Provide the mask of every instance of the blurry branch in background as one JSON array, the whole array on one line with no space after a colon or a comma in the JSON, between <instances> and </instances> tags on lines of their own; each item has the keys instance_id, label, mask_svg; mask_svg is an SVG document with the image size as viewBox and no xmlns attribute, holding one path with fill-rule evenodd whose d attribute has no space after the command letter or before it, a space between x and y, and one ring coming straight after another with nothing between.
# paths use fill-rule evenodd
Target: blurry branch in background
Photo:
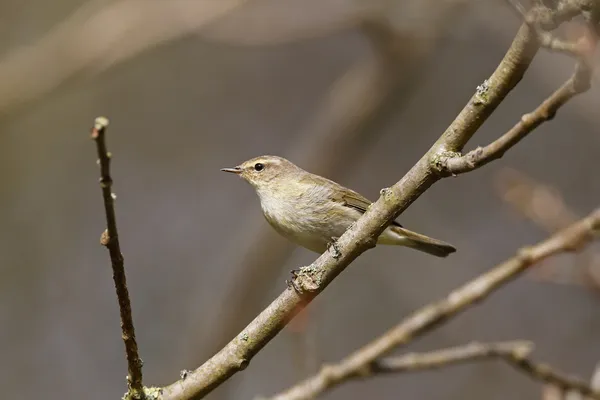
<instances>
[{"instance_id":1,"label":"blurry branch in background","mask_svg":"<svg viewBox=\"0 0 600 400\"><path fill-rule=\"evenodd\" d=\"M520 213L549 233L553 233L576 221L579 217L568 207L559 191L552 187L538 182L521 172L508 168L503 168L496 178L496 189L502 199ZM591 250L587 252L579 253L575 259L576 269L572 265L556 264L549 264L533 271L532 276L540 280L558 283L566 283L577 284L600 289L600 252Z\"/></svg>"},{"instance_id":2,"label":"blurry branch in background","mask_svg":"<svg viewBox=\"0 0 600 400\"><path fill-rule=\"evenodd\" d=\"M591 386L590 384L579 378L565 375L553 369L549 366L545 364L538 364L526 358L519 360L509 360L509 363L516 368L529 375L534 379L549 383L555 387L559 388L565 393L571 393L576 395L580 398L600 400L600 390Z\"/></svg>"},{"instance_id":3,"label":"blurry branch in background","mask_svg":"<svg viewBox=\"0 0 600 400\"><path fill-rule=\"evenodd\" d=\"M599 398L600 388L594 385L594 377L590 385L579 379L563 375L544 364L537 363L529 359L529 355L533 351L534 343L526 341L514 341L510 342L488 343L474 342L463 346L455 347L423 353L412 353L396 357L390 357L375 361L361 370L356 378L365 378L378 374L413 372L442 368L458 364L494 359L502 360L534 379L546 382L563 391L569 391L579 396L590 396L595 399ZM288 398L279 398L283 400Z\"/></svg>"},{"instance_id":4,"label":"blurry branch in background","mask_svg":"<svg viewBox=\"0 0 600 400\"><path fill-rule=\"evenodd\" d=\"M28 102L46 94L72 79L101 72L152 48L202 31L208 27L207 38L212 37L240 44L266 44L283 43L322 35L354 25L360 15L371 12L372 6L366 6L360 2L341 2L334 0L311 0L313 7L306 6L286 7L277 3L290 4L286 1L226 0L180 0L158 1L134 0L115 0L111 1L91 0L54 28L32 45L17 47L0 57L0 115L5 114ZM225 16L231 16L233 20L227 20L222 27L218 21ZM266 15L265 10L276 10L275 15ZM302 11L302 19L297 14Z\"/></svg>"},{"instance_id":5,"label":"blurry branch in background","mask_svg":"<svg viewBox=\"0 0 600 400\"><path fill-rule=\"evenodd\" d=\"M425 21L416 28L407 32L396 30L383 20L367 18L360 24L361 30L369 40L373 50L371 56L359 61L333 83L316 109L315 115L299 135L299 139L286 157L301 165L310 165L316 174L327 176L337 176L350 170L358 158L365 153L367 148L376 143L378 135L383 131L376 125L391 112L400 112L404 103L421 83L425 68L439 41L446 34L466 0L441 1L433 21ZM281 268L296 247L281 238L260 216L252 221L235 242L239 244L235 259L228 262L241 266L230 290L225 297L219 319L220 327L215 330L213 339L209 341L208 348L212 351L221 347L242 328L244 323L253 317L281 273ZM206 348L207 344L193 344L191 348ZM193 363L197 363L198 354L192 353ZM274 242L278 245L266 247L262 244Z\"/></svg>"},{"instance_id":6,"label":"blurry branch in background","mask_svg":"<svg viewBox=\"0 0 600 400\"><path fill-rule=\"evenodd\" d=\"M532 221L547 232L552 233L564 228L579 218L579 217L568 208L563 198L558 190L552 187L537 181L521 172L505 166L496 176L496 189L502 199L520 213Z\"/></svg>"},{"instance_id":7,"label":"blurry branch in background","mask_svg":"<svg viewBox=\"0 0 600 400\"><path fill-rule=\"evenodd\" d=\"M381 196L354 225L349 228L336 242L335 252L327 251L308 267L302 267L294 278L293 287L301 289L302 294L288 288L222 349L204 364L188 374L185 378L162 389L160 399L177 399L202 398L234 374L246 368L253 356L258 352L309 302L315 297L358 256L375 245L377 238L389 223L438 180L450 174L443 167L441 160L447 162L449 157L461 157L460 152L485 121L521 79L539 48L536 34L525 23L520 29L503 59L487 81L486 97L476 93L434 145L407 173L398 183L381 191ZM551 240L535 248L523 250L521 254L496 271L500 276L485 274L473 282L481 283L484 287L467 285L458 291L466 296L461 299L454 294L449 297L448 303L455 308L448 309L448 315L432 307L430 312L434 314L433 320L409 319L407 323L414 323L415 327L401 325L407 336L388 343L385 336L378 346L369 348L375 357L359 352L359 361L365 357L372 361L395 345L406 342L414 335L432 327L449 315L461 309L461 303L453 303L471 298L475 301L486 296L485 289L490 291L512 277L535 261L564 249ZM600 211L584 221L585 235L589 235L592 228L596 229ZM575 238L568 244L569 230L554 239L565 245L575 245ZM536 4L536 8L547 10L542 4ZM355 373L350 363L349 374ZM563 21L557 18L557 24Z\"/></svg>"},{"instance_id":8,"label":"blurry branch in background","mask_svg":"<svg viewBox=\"0 0 600 400\"><path fill-rule=\"evenodd\" d=\"M562 386L555 382L550 382L544 386L542 393L542 400L589 400L593 398L586 396L579 391L572 390L568 387ZM590 380L590 388L596 392L600 393L600 364L598 362Z\"/></svg>"},{"instance_id":9,"label":"blurry branch in background","mask_svg":"<svg viewBox=\"0 0 600 400\"><path fill-rule=\"evenodd\" d=\"M216 23L207 26L198 33L205 39L230 45L243 46L271 46L313 39L334 34L338 32L356 28L365 18L378 12L381 0L361 1L315 0L246 0L247 4L222 18ZM441 0L445 2L452 1L467 1L465 0Z\"/></svg>"},{"instance_id":10,"label":"blurry branch in background","mask_svg":"<svg viewBox=\"0 0 600 400\"><path fill-rule=\"evenodd\" d=\"M102 233L101 244L107 247L109 251L121 320L122 336L125 346L128 369L128 392L123 399L142 399L144 395L142 381L142 362L139 356L133 323L132 314L124 267L124 260L120 248L114 205L115 195L112 191L112 181L110 170L111 153L107 151L105 136L108 120L103 117L97 117L90 137L96 142L100 175L100 184L102 192L107 224L107 229Z\"/></svg>"},{"instance_id":11,"label":"blurry branch in background","mask_svg":"<svg viewBox=\"0 0 600 400\"><path fill-rule=\"evenodd\" d=\"M350 379L358 377L369 371L372 364L391 351L438 326L452 317L483 300L494 292L526 271L533 265L553 255L565 252L579 250L591 240L600 228L600 207L587 217L534 246L522 248L515 256L450 293L443 300L427 305L406 318L395 327L362 348L351 354L337 364L324 366L318 374L300 383L286 391L272 398L272 400L291 400L310 399ZM519 361L513 363L537 378L555 382L563 387L568 387L594 397L600 400L600 392L595 392L583 383L563 377L545 367L541 367L521 357Z\"/></svg>"},{"instance_id":12,"label":"blurry branch in background","mask_svg":"<svg viewBox=\"0 0 600 400\"><path fill-rule=\"evenodd\" d=\"M422 353L410 353L395 357L387 357L373 362L360 371L360 378L368 377L374 374L378 374L412 372L442 368L454 365L497 358L502 359L512 359L519 360L529 355L533 351L534 343L527 341L508 341L510 342L487 343L472 342L466 345L454 347Z\"/></svg>"},{"instance_id":13,"label":"blurry branch in background","mask_svg":"<svg viewBox=\"0 0 600 400\"><path fill-rule=\"evenodd\" d=\"M191 33L243 3L245 0L199 0L195 1L183 0L159 1L118 0L107 3L102 1L90 1L53 29L33 45L20 47L10 51L0 59L0 91L3 95L0 99L0 116L25 103L49 92L72 78L92 73L97 73L134 56L147 49Z\"/></svg>"}]
</instances>

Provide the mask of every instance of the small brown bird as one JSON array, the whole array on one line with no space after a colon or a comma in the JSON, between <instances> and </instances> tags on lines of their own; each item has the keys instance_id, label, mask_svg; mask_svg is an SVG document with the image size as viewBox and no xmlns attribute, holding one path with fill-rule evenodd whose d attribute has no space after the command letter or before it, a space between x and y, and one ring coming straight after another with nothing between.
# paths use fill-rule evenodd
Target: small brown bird
<instances>
[{"instance_id":1,"label":"small brown bird","mask_svg":"<svg viewBox=\"0 0 600 400\"><path fill-rule=\"evenodd\" d=\"M276 231L293 242L317 253L323 253L334 239L340 237L352 223L365 213L371 202L361 195L330 180L308 172L281 157L265 155L251 159L233 168L222 168L223 171L237 174L253 186L260 199L261 207L265 218ZM379 244L406 246L439 257L445 257L456 250L452 245L403 228L400 224L394 221L384 231L377 240Z\"/></svg>"}]
</instances>

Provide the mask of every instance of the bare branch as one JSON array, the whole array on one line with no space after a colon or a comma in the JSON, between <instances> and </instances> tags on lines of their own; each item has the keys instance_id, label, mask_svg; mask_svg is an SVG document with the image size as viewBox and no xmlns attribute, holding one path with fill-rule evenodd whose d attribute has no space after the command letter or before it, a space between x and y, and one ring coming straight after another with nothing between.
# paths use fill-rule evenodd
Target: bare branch
<instances>
[{"instance_id":1,"label":"bare branch","mask_svg":"<svg viewBox=\"0 0 600 400\"><path fill-rule=\"evenodd\" d=\"M507 94L518 84L539 49L539 45L535 39L535 34L524 24L519 30L510 48L492 75L484 83L481 89L477 90L468 103L446 130L438 142L438 153L448 152L456 156L453 152L460 151L504 99ZM431 154L431 161L435 163L441 154ZM438 169L434 164L434 171Z\"/></svg>"},{"instance_id":2,"label":"bare branch","mask_svg":"<svg viewBox=\"0 0 600 400\"><path fill-rule=\"evenodd\" d=\"M105 117L97 117L90 137L95 141L101 173L100 179L107 224L107 229L102 233L101 244L107 247L109 251L120 312L122 333L122 337L125 347L128 366L128 392L126 396L132 399L144 399L142 380L142 361L139 356L135 335L130 302L124 267L124 259L120 249L114 205L115 196L112 190L112 179L110 173L110 166L111 154L107 150L105 136L105 132L109 122Z\"/></svg>"},{"instance_id":3,"label":"bare branch","mask_svg":"<svg viewBox=\"0 0 600 400\"><path fill-rule=\"evenodd\" d=\"M562 53L581 59L588 58L590 49L584 36L576 41L568 41L558 38L550 31L562 22L567 21L581 13L581 6L573 1L560 1L555 10L551 10L545 7L535 7L531 10L528 13L519 0L506 0L512 7L526 24L535 32L537 40L541 46L551 51Z\"/></svg>"},{"instance_id":4,"label":"bare branch","mask_svg":"<svg viewBox=\"0 0 600 400\"><path fill-rule=\"evenodd\" d=\"M328 286L330 282L361 254L374 246L378 237L386 226L441 177L433 168L442 153L460 151L467 142L505 97L517 84L529 66L538 49L537 42L527 26L522 26L508 51L490 79L487 102L481 103L470 101L451 125L434 145L407 173L401 180L391 187L383 190L381 196L358 221L336 241L336 254L327 251L308 267L303 267L294 279L294 284L305 292L301 295L289 287L264 310L239 334L222 349L204 364L192 372L187 377L162 389L162 399L180 399L199 398L207 394L232 375L246 367L253 356L265 346L298 312L305 304L309 302Z\"/></svg>"},{"instance_id":5,"label":"bare branch","mask_svg":"<svg viewBox=\"0 0 600 400\"><path fill-rule=\"evenodd\" d=\"M600 399L600 392L594 385L594 377L591 384L578 378L566 376L554 370L546 364L536 363L528 358L533 348L533 343L525 341L514 341L512 342L488 343L471 343L467 345L425 353L417 353L374 361L365 371L361 371L360 377L364 377L378 373L389 373L410 372L443 367L461 363L477 361L493 358L498 358L527 374L534 379L549 383L564 392L576 392L589 398Z\"/></svg>"},{"instance_id":6,"label":"bare branch","mask_svg":"<svg viewBox=\"0 0 600 400\"><path fill-rule=\"evenodd\" d=\"M575 43L565 43L553 37L550 32L540 30L541 19L547 24L557 24L562 21L568 20L582 11L573 3L563 4L561 10L549 15L543 14L541 10L547 10L541 7L532 9L530 13L526 13L519 0L507 0L523 18L526 24L535 35L541 46L569 53L579 59L573 76L531 113L525 114L515 126L495 141L484 147L479 147L460 157L453 154L449 154L438 159L437 167L441 173L455 175L471 171L501 157L511 148L536 128L544 122L552 119L560 107L577 95L586 91L590 88L593 74L593 63L591 59L598 40L591 28L586 28L580 38ZM479 101L485 101L488 81L478 87Z\"/></svg>"},{"instance_id":7,"label":"bare branch","mask_svg":"<svg viewBox=\"0 0 600 400\"><path fill-rule=\"evenodd\" d=\"M466 345L423 353L411 353L396 357L385 358L374 362L363 372L361 372L361 377L365 377L371 374L382 373L391 373L410 372L440 368L452 365L494 358L519 360L527 356L532 351L534 346L532 342L526 341L512 341L508 342L488 343L473 342Z\"/></svg>"},{"instance_id":8,"label":"bare branch","mask_svg":"<svg viewBox=\"0 0 600 400\"><path fill-rule=\"evenodd\" d=\"M585 218L534 246L522 249L512 258L450 293L446 298L421 308L405 319L399 324L372 342L348 356L337 364L326 366L316 375L302 382L288 390L272 398L272 400L289 400L312 399L317 395L349 379L359 376L374 362L392 350L411 341L415 337L429 331L445 321L486 298L495 291L524 272L531 266L555 254L576 250L590 241L600 228L600 207ZM518 365L528 369L539 378L559 380L564 384L569 382L542 368L535 368L530 362L524 362ZM576 383L574 388L582 389Z\"/></svg>"},{"instance_id":9,"label":"bare branch","mask_svg":"<svg viewBox=\"0 0 600 400\"><path fill-rule=\"evenodd\" d=\"M348 160L356 161L367 148L375 143L378 135L384 131L377 126L391 112L397 112L426 77L424 65L431 57L440 38L444 37L462 8L464 0L445 0L437 5L436 17L409 32L399 31L378 20L366 20L362 25L362 30L375 51L368 58L358 61L333 83L317 107L315 115L302 130L298 141L292 145L289 159L302 161L299 165L310 165L314 173L325 176L331 176L343 166L348 166ZM219 326L208 344L198 344L193 347L219 349L243 327L242 323L251 319L265 302L264 293L268 291L285 261L294 249L293 243L283 240L262 217L247 230L243 231L235 241L238 245L238 252L229 263L242 264L221 308ZM197 355L193 354L187 365L197 365ZM263 243L270 243L275 240L279 243L265 250ZM262 277L257 282L256 276Z\"/></svg>"},{"instance_id":10,"label":"bare branch","mask_svg":"<svg viewBox=\"0 0 600 400\"><path fill-rule=\"evenodd\" d=\"M376 142L376 137L384 131L372 128L383 116L385 110L394 97L408 98L411 92L409 83L413 84L417 81L426 53L420 54L412 46L400 47L397 43L414 43L418 38L389 31L372 38L373 47L377 50L372 57L357 62L334 82L318 106L316 113L299 136L299 140L292 145L289 159L303 160L301 164L309 165L318 175L331 176L348 165L348 160L359 158L366 148ZM292 242L283 240L261 216L257 223L241 233L235 241L241 249L234 260L228 260L242 265L221 309L219 327L210 343L212 349L221 347L240 330L240 321L246 321L253 317L265 300L264 293L268 291L285 261L295 248ZM281 241L278 245L264 249L263 243L270 243L274 240ZM394 103L395 109L402 107ZM261 280L252 279L259 275Z\"/></svg>"},{"instance_id":11,"label":"bare branch","mask_svg":"<svg viewBox=\"0 0 600 400\"><path fill-rule=\"evenodd\" d=\"M558 109L575 96L588 90L591 82L592 70L579 63L573 76L568 80L531 113L524 114L515 126L492 143L484 147L479 147L460 157L448 157L440 159L440 168L446 173L456 175L474 170L492 161L502 157L505 153L545 121L553 119Z\"/></svg>"},{"instance_id":12,"label":"bare branch","mask_svg":"<svg viewBox=\"0 0 600 400\"><path fill-rule=\"evenodd\" d=\"M526 373L535 379L550 383L555 387L562 389L563 392L575 392L593 399L600 400L600 391L595 390L592 386L583 380L575 377L570 377L562 374L554 370L548 365L534 362L526 358L519 359L513 358L504 358L508 363Z\"/></svg>"},{"instance_id":13,"label":"bare branch","mask_svg":"<svg viewBox=\"0 0 600 400\"><path fill-rule=\"evenodd\" d=\"M252 357L259 351L309 302L328 286L330 282L361 254L374 246L378 237L387 225L442 176L436 173L434 166L442 153L460 151L467 142L505 97L517 84L529 66L538 49L537 42L527 26L522 26L508 51L490 79L489 95L486 103L476 103L471 100L437 142L407 173L401 180L391 187L383 190L381 196L358 221L336 241L336 254L327 251L308 267L303 267L294 279L294 286L303 289L302 295L289 287L264 310L239 334L214 356L183 379L162 389L162 399L180 399L201 398L235 373L246 368Z\"/></svg>"}]
</instances>

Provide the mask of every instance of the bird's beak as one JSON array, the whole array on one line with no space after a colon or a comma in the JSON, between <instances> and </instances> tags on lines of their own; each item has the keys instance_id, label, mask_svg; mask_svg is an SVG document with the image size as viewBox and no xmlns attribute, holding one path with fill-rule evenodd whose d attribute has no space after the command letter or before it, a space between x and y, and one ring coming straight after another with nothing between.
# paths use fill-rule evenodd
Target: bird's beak
<instances>
[{"instance_id":1,"label":"bird's beak","mask_svg":"<svg viewBox=\"0 0 600 400\"><path fill-rule=\"evenodd\" d=\"M222 168L221 171L226 172L238 174L240 174L242 171L241 167L237 166L233 168Z\"/></svg>"}]
</instances>

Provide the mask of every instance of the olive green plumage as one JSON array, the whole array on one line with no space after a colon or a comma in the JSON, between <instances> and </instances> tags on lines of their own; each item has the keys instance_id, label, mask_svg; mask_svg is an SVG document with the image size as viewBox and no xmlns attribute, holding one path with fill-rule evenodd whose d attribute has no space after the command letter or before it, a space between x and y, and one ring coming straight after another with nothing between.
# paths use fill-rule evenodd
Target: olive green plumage
<instances>
[{"instance_id":1,"label":"olive green plumage","mask_svg":"<svg viewBox=\"0 0 600 400\"><path fill-rule=\"evenodd\" d=\"M334 238L340 237L352 223L356 221L372 203L360 194L323 177L307 172L284 158L275 156L261 156L249 160L234 168L224 168L222 171L235 173L251 184L260 198L261 208L266 219L276 231L293 242L317 253L323 253ZM443 258L456 250L452 245L406 229L394 221L380 236L377 243L381 244L405 246Z\"/></svg>"}]
</instances>

